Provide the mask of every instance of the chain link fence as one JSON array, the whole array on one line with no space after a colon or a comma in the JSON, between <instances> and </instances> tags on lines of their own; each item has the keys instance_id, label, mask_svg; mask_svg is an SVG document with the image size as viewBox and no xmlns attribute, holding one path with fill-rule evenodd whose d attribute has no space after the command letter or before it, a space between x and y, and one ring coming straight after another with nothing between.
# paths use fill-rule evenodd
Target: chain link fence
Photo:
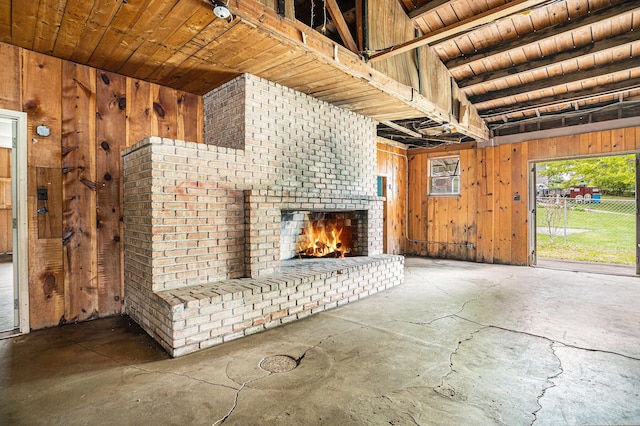
<instances>
[{"instance_id":1,"label":"chain link fence","mask_svg":"<svg viewBox=\"0 0 640 426\"><path fill-rule=\"evenodd\" d=\"M636 223L636 201L627 199L575 199L557 196L555 197L537 197L536 208L537 243L537 257L570 260L635 265Z\"/></svg>"}]
</instances>

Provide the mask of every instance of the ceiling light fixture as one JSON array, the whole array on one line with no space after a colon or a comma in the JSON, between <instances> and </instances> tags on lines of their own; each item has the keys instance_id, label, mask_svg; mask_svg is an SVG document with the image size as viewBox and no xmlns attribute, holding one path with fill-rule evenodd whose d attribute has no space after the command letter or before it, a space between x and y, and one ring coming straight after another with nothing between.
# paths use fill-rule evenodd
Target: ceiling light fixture
<instances>
[{"instance_id":1,"label":"ceiling light fixture","mask_svg":"<svg viewBox=\"0 0 640 426\"><path fill-rule=\"evenodd\" d=\"M232 18L231 12L228 7L228 0L226 4L220 0L208 0L213 8L213 13L214 11L215 16L221 19L227 19Z\"/></svg>"}]
</instances>

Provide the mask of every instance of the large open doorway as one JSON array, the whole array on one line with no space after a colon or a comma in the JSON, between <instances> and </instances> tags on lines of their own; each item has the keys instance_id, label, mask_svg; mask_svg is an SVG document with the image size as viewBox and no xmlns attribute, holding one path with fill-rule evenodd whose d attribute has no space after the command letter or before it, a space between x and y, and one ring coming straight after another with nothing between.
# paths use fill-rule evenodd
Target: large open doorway
<instances>
[{"instance_id":1,"label":"large open doorway","mask_svg":"<svg viewBox=\"0 0 640 426\"><path fill-rule=\"evenodd\" d=\"M17 332L29 332L28 303L27 239L26 188L27 183L26 166L26 113L0 109L0 336L11 335Z\"/></svg>"},{"instance_id":2,"label":"large open doorway","mask_svg":"<svg viewBox=\"0 0 640 426\"><path fill-rule=\"evenodd\" d=\"M530 194L536 199L532 222L536 226L532 230L533 264L585 271L619 272L625 274L635 274L637 261L636 252L636 222L637 214L636 191L636 154L628 154L539 162L533 165L531 182L534 186Z\"/></svg>"}]
</instances>

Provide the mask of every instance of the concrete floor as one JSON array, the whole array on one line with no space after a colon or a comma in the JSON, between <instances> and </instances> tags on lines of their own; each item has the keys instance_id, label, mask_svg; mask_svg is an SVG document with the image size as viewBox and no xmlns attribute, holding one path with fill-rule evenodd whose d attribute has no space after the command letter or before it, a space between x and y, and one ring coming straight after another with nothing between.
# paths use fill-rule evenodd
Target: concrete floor
<instances>
[{"instance_id":1,"label":"concrete floor","mask_svg":"<svg viewBox=\"0 0 640 426\"><path fill-rule=\"evenodd\" d=\"M53 329L0 341L0 424L34 425L38 424L197 425L227 424L240 425L354 425L503 424L512 425L547 424L640 424L640 280L636 278L529 268L410 258L407 262L405 284L350 305L179 359L171 359L126 316ZM275 355L288 355L299 362L297 368L285 373L269 373L258 366L264 358Z\"/></svg>"}]
</instances>

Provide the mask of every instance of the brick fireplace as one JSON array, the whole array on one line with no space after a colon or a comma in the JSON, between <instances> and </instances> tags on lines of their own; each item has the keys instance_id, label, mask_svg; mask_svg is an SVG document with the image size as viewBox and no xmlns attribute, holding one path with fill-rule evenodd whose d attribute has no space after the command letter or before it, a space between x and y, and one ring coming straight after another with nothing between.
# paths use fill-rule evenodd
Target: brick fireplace
<instances>
[{"instance_id":1,"label":"brick fireplace","mask_svg":"<svg viewBox=\"0 0 640 426\"><path fill-rule=\"evenodd\" d=\"M189 353L353 301L403 282L402 257L382 254L383 199L376 195L375 123L369 119L251 75L243 75L205 95L205 144L150 137L127 149L123 155L124 199L125 289L126 312L174 356ZM342 227L353 257L344 259L296 259L294 247L304 232L286 221L306 218L316 222L325 218Z\"/></svg>"}]
</instances>

